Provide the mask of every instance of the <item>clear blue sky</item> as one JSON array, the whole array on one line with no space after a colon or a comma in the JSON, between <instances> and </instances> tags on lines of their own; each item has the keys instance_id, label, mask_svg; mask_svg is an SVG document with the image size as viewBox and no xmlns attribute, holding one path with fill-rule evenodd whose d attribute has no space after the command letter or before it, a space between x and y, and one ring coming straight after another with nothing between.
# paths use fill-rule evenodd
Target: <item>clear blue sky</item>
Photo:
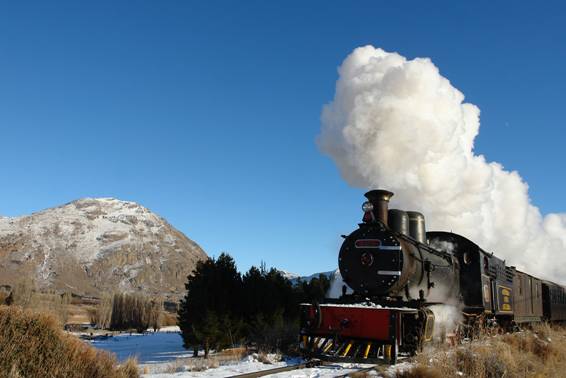
<instances>
[{"instance_id":1,"label":"clear blue sky","mask_svg":"<svg viewBox=\"0 0 566 378\"><path fill-rule=\"evenodd\" d=\"M149 1L37 2L15 1L0 4L0 215L22 215L83 197L109 196L138 202L164 217L213 255L228 250L242 269L261 262L301 274L335 269L340 234L350 232L361 217L362 190L347 187L330 159L320 154L314 142L320 128L320 108L333 98L338 65L354 48L368 43L409 57L426 56L482 111L480 135L476 141L476 152L520 172L530 185L531 199L544 212L566 212L565 188L566 37L565 6L558 2L474 2L308 1Z\"/></svg>"}]
</instances>

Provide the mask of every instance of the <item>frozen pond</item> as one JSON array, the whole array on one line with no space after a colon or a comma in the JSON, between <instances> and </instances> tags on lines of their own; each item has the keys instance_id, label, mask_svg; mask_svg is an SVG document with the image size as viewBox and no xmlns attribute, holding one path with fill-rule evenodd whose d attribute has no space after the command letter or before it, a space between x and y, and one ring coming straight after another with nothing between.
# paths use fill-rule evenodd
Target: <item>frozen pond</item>
<instances>
[{"instance_id":1,"label":"frozen pond","mask_svg":"<svg viewBox=\"0 0 566 378\"><path fill-rule=\"evenodd\" d=\"M181 334L174 332L156 332L158 333L136 334L122 334L103 340L97 340L89 342L95 347L115 353L119 361L123 361L130 357L136 357L139 363L156 363L165 362L176 359L178 357L187 357L192 356L192 351L184 349Z\"/></svg>"}]
</instances>

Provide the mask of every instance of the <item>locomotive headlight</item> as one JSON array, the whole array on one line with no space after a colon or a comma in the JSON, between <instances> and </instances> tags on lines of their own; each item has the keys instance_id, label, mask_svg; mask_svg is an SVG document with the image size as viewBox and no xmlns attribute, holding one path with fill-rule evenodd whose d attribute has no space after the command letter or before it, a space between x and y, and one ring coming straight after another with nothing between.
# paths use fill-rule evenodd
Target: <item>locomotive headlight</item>
<instances>
[{"instance_id":1,"label":"locomotive headlight","mask_svg":"<svg viewBox=\"0 0 566 378\"><path fill-rule=\"evenodd\" d=\"M365 202L364 202L362 206L362 210L365 212L369 212L373 210L373 204L371 202L367 201Z\"/></svg>"}]
</instances>

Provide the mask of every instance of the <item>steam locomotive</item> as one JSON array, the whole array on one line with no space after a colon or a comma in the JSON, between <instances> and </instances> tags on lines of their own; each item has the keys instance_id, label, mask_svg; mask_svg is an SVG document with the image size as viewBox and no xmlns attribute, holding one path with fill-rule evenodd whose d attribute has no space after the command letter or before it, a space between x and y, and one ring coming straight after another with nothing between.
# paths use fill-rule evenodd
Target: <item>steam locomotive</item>
<instances>
[{"instance_id":1,"label":"steam locomotive","mask_svg":"<svg viewBox=\"0 0 566 378\"><path fill-rule=\"evenodd\" d=\"M435 314L433 310L447 306L457 309L460 315L459 332L463 337L470 337L482 327L497 327L501 329L510 329L525 323L566 320L566 289L558 284L538 278L518 270L493 254L485 251L463 236L449 232L426 232L424 216L420 213L387 208L393 193L385 190L372 190L365 194L367 201L362 204L363 218L357 229L345 237L338 256L339 269L345 284L339 299L327 299L320 303L306 303L301 305L301 349L306 356L329 360L368 362L384 360L394 364L400 356L413 355L432 339L435 326Z\"/></svg>"}]
</instances>

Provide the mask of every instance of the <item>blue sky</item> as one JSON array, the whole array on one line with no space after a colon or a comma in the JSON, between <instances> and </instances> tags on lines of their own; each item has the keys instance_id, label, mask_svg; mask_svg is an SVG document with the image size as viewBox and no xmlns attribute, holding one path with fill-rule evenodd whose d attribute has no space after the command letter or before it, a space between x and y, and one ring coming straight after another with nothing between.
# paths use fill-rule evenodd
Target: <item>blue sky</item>
<instances>
[{"instance_id":1,"label":"blue sky","mask_svg":"<svg viewBox=\"0 0 566 378\"><path fill-rule=\"evenodd\" d=\"M112 197L139 202L162 216L213 255L228 250L243 270L262 261L289 271L305 273L335 269L340 235L351 231L361 217L362 189L347 187L331 160L318 151L315 140L320 128L320 108L333 98L338 65L355 47L370 44L410 57L429 56L447 78L481 109L481 127L475 150L511 170L518 170L530 186L531 199L544 212L566 212L564 163L566 59L565 7L559 2L523 4L515 2L428 2L342 1L141 2L101 1L87 3L59 2L3 2L0 9L0 215L23 215L83 197Z\"/></svg>"}]
</instances>

